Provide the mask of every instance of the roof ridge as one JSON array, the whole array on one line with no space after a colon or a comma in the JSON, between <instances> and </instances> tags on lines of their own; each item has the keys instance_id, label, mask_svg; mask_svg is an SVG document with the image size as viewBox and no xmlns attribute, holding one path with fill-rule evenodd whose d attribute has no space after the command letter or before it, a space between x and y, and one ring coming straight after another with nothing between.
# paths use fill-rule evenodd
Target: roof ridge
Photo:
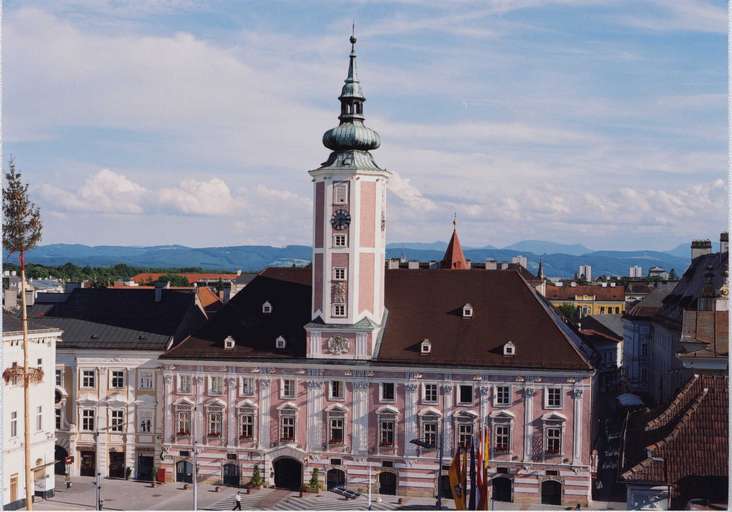
<instances>
[{"instance_id":1,"label":"roof ridge","mask_svg":"<svg viewBox=\"0 0 732 512\"><path fill-rule=\"evenodd\" d=\"M677 417L681 414L678 410L678 408L683 401L687 406L691 398L687 398L687 394L691 388L699 382L700 378L699 374L694 374L692 378L688 381L675 397L664 410L646 425L644 431L656 430L663 427L669 423L672 419ZM685 405L683 408L686 409Z\"/></svg>"}]
</instances>

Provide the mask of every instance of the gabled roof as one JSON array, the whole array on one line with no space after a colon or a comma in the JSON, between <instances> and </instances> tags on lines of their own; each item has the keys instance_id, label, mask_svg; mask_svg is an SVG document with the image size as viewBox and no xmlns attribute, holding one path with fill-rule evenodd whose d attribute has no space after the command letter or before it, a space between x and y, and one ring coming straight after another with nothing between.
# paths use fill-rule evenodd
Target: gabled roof
<instances>
[{"instance_id":1,"label":"gabled roof","mask_svg":"<svg viewBox=\"0 0 732 512\"><path fill-rule=\"evenodd\" d=\"M652 318L660 309L663 305L663 301L673 290L677 283L658 283L647 296L627 310L625 316L633 319Z\"/></svg>"},{"instance_id":2,"label":"gabled roof","mask_svg":"<svg viewBox=\"0 0 732 512\"><path fill-rule=\"evenodd\" d=\"M625 443L620 479L630 482L661 483L667 482L675 486L674 495L684 492L683 485L696 479L709 480L728 477L728 377L724 375L695 374L668 405L652 412L642 411L630 413L624 437ZM651 458L660 458L666 460L667 468L663 467L665 463ZM723 491L726 497L726 483ZM666 481L665 469L669 477Z\"/></svg>"},{"instance_id":3,"label":"gabled roof","mask_svg":"<svg viewBox=\"0 0 732 512\"><path fill-rule=\"evenodd\" d=\"M388 314L377 360L384 363L458 366L590 370L590 366L574 346L580 342L561 328L561 322L551 308L543 303L534 290L515 272L424 270L399 269L386 271L385 300ZM166 358L208 359L305 358L305 325L311 323L311 268L271 268L258 275L250 284L235 296L201 329L161 357ZM468 320L457 313L467 301L474 307L474 316ZM418 347L424 338L430 338L432 349L430 355L422 355ZM508 357L503 355L503 345L510 340L516 345L516 355ZM287 340L286 349L275 350L275 339L281 335ZM231 335L236 341L234 349L224 350L224 338ZM271 302L272 313L262 313L262 303Z\"/></svg>"},{"instance_id":4,"label":"gabled roof","mask_svg":"<svg viewBox=\"0 0 732 512\"><path fill-rule=\"evenodd\" d=\"M3 310L2 317L2 334L13 334L22 332L22 320L16 315L7 311ZM28 323L28 327L29 331L37 331L53 329L55 330L54 326L43 323L35 319L29 318Z\"/></svg>"},{"instance_id":5,"label":"gabled roof","mask_svg":"<svg viewBox=\"0 0 732 512\"><path fill-rule=\"evenodd\" d=\"M202 281L232 281L239 277L236 273L177 273L170 273L187 279L190 284ZM132 277L131 280L139 284L144 284L155 281L166 273L148 273L139 273Z\"/></svg>"},{"instance_id":6,"label":"gabled roof","mask_svg":"<svg viewBox=\"0 0 732 512\"><path fill-rule=\"evenodd\" d=\"M455 228L441 263L441 269L461 270L470 269L470 265L465 258L460 242L456 228Z\"/></svg>"},{"instance_id":7,"label":"gabled roof","mask_svg":"<svg viewBox=\"0 0 732 512\"><path fill-rule=\"evenodd\" d=\"M585 316L581 321L582 330L589 329L608 336L623 339L623 324L622 315L604 314Z\"/></svg>"}]
</instances>

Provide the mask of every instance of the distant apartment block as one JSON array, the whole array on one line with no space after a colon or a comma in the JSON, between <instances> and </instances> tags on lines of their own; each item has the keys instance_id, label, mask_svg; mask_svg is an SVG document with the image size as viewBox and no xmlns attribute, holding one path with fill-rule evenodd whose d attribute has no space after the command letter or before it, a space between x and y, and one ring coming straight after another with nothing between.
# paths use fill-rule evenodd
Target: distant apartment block
<instances>
[{"instance_id":1,"label":"distant apartment block","mask_svg":"<svg viewBox=\"0 0 732 512\"><path fill-rule=\"evenodd\" d=\"M630 278L643 278L642 267L637 265L634 265L629 267L629 274L628 274Z\"/></svg>"},{"instance_id":2,"label":"distant apartment block","mask_svg":"<svg viewBox=\"0 0 732 512\"><path fill-rule=\"evenodd\" d=\"M589 282L593 281L592 280L592 269L590 265L580 265L578 269L577 276L576 274L577 279L583 279Z\"/></svg>"}]
</instances>

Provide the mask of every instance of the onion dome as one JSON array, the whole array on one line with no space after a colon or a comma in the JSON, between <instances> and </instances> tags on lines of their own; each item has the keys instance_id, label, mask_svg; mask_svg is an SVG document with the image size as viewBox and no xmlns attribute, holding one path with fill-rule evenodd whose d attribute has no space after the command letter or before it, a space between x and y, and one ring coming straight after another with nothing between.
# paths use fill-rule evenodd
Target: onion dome
<instances>
[{"instance_id":1,"label":"onion dome","mask_svg":"<svg viewBox=\"0 0 732 512\"><path fill-rule=\"evenodd\" d=\"M349 58L349 65L348 74L343 86L339 100L341 104L341 112L339 116L340 125L325 132L322 143L329 149L336 152L354 150L366 151L377 149L381 143L379 134L363 124L365 117L363 113L363 104L366 100L360 83L357 76L355 45L357 38L351 34L350 41L352 46Z\"/></svg>"}]
</instances>

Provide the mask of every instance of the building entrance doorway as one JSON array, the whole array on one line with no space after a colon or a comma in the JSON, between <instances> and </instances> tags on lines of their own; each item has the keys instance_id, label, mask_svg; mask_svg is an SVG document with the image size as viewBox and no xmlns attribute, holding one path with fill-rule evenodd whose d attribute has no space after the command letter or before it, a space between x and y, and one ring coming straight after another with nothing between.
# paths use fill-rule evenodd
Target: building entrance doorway
<instances>
[{"instance_id":1,"label":"building entrance doorway","mask_svg":"<svg viewBox=\"0 0 732 512\"><path fill-rule=\"evenodd\" d=\"M295 459L288 457L282 457L274 461L273 465L274 469L275 487L287 489L299 491L301 489L302 485L303 468L301 463Z\"/></svg>"},{"instance_id":2,"label":"building entrance doorway","mask_svg":"<svg viewBox=\"0 0 732 512\"><path fill-rule=\"evenodd\" d=\"M397 479L396 474L389 472L381 472L379 475L379 494L388 495L396 495L397 487Z\"/></svg>"},{"instance_id":3,"label":"building entrance doorway","mask_svg":"<svg viewBox=\"0 0 732 512\"><path fill-rule=\"evenodd\" d=\"M179 461L176 465L176 481L179 482L192 483L193 481L192 475L193 469L193 464L187 461Z\"/></svg>"},{"instance_id":4,"label":"building entrance doorway","mask_svg":"<svg viewBox=\"0 0 732 512\"><path fill-rule=\"evenodd\" d=\"M233 486L238 487L240 484L240 470L238 464L229 463L223 465L223 484L229 486Z\"/></svg>"},{"instance_id":5,"label":"building entrance doorway","mask_svg":"<svg viewBox=\"0 0 732 512\"><path fill-rule=\"evenodd\" d=\"M492 499L496 501L511 502L512 500L512 483L511 479L504 477L497 477L492 480Z\"/></svg>"},{"instance_id":6,"label":"building entrance doorway","mask_svg":"<svg viewBox=\"0 0 732 512\"><path fill-rule=\"evenodd\" d=\"M547 480L541 483L541 504L561 505L562 491L560 482L553 480Z\"/></svg>"},{"instance_id":7,"label":"building entrance doorway","mask_svg":"<svg viewBox=\"0 0 732 512\"><path fill-rule=\"evenodd\" d=\"M55 445L55 452L54 456L55 462L54 473L61 475L66 474L66 464L65 460L68 455L68 453L66 449L58 445Z\"/></svg>"},{"instance_id":8,"label":"building entrance doorway","mask_svg":"<svg viewBox=\"0 0 732 512\"><path fill-rule=\"evenodd\" d=\"M153 456L138 455L137 474L137 478L141 480L149 481L153 480Z\"/></svg>"},{"instance_id":9,"label":"building entrance doorway","mask_svg":"<svg viewBox=\"0 0 732 512\"><path fill-rule=\"evenodd\" d=\"M109 478L124 478L125 474L125 452L113 452L109 451Z\"/></svg>"},{"instance_id":10,"label":"building entrance doorway","mask_svg":"<svg viewBox=\"0 0 732 512\"><path fill-rule=\"evenodd\" d=\"M344 471L339 469L330 469L327 473L327 491L337 487L344 487L346 483L346 475Z\"/></svg>"},{"instance_id":11,"label":"building entrance doorway","mask_svg":"<svg viewBox=\"0 0 732 512\"><path fill-rule=\"evenodd\" d=\"M95 476L95 471L96 455L94 451L81 451L80 476Z\"/></svg>"}]
</instances>

